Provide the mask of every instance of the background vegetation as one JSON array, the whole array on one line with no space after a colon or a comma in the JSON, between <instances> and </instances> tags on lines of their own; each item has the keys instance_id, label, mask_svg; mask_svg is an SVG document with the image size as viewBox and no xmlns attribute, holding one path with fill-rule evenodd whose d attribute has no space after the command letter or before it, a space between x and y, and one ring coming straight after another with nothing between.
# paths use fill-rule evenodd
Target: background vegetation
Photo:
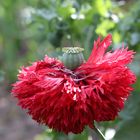
<instances>
[{"instance_id":1,"label":"background vegetation","mask_svg":"<svg viewBox=\"0 0 140 140\"><path fill-rule=\"evenodd\" d=\"M43 58L45 54L54 57L61 55L61 50L63 46L72 46L70 45L80 46L85 48L85 57L88 58L92 48L93 41L100 35L104 37L110 32L113 36L113 41L112 50L122 46L122 42L131 49L136 50L135 60L130 66L137 76L137 81L134 87L134 91L127 102L124 110L120 114L119 118L112 122L105 122L96 125L106 134L110 131L110 138L112 134L111 132L115 132L114 140L139 140L140 136L139 129L140 131L140 59L140 0L126 0L122 1L116 0L49 0L13 0L0 0L0 87L5 86L5 92L10 90L10 84L16 80L17 70L23 65L29 65L33 61ZM90 133L86 129L82 134L78 135L69 134L68 136L52 131L45 127L43 132L33 138L37 140L85 140L90 139Z\"/></svg>"}]
</instances>

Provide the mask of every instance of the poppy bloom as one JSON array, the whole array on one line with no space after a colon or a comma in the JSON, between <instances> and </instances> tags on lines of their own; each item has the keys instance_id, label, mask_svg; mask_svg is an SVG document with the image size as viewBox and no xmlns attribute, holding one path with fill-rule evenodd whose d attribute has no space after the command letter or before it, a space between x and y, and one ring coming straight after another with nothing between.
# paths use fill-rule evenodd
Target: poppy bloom
<instances>
[{"instance_id":1,"label":"poppy bloom","mask_svg":"<svg viewBox=\"0 0 140 140\"><path fill-rule=\"evenodd\" d=\"M112 42L110 33L102 42L99 37L94 43L94 47L87 61L80 61L80 65L70 68L66 67L65 62L64 63L56 59L45 56L44 60L34 62L31 66L27 67L23 67L18 76L18 80L13 86L12 94L18 99L18 103L22 108L27 110L34 120L35 120L39 123L44 124L58 131L61 131L67 134L68 132L78 133L82 132L85 126L90 126L88 127L94 128L94 121L100 122L101 121L105 121L114 120L120 111L124 106L124 102L128 97L132 89L131 85L135 82L136 78L135 76L127 66L132 60L134 52L123 47L112 52L105 52ZM67 49L66 53L75 53L76 61L78 57L82 59L81 57L77 56L80 51L81 54L81 50L77 48L75 50L73 47L73 51ZM71 59L74 58L72 55ZM72 61L68 59L67 61Z\"/></svg>"}]
</instances>

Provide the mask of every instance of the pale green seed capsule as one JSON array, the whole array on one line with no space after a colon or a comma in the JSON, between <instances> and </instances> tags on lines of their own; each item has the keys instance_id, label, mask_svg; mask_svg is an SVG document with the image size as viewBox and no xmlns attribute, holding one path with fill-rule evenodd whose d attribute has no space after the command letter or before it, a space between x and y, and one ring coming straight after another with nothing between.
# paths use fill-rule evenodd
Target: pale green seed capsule
<instances>
[{"instance_id":1,"label":"pale green seed capsule","mask_svg":"<svg viewBox=\"0 0 140 140\"><path fill-rule=\"evenodd\" d=\"M71 70L73 70L80 66L84 61L84 57L82 51L85 49L78 47L66 47L65 49L64 47L62 51L64 52L62 59L62 63L63 62L65 67Z\"/></svg>"}]
</instances>

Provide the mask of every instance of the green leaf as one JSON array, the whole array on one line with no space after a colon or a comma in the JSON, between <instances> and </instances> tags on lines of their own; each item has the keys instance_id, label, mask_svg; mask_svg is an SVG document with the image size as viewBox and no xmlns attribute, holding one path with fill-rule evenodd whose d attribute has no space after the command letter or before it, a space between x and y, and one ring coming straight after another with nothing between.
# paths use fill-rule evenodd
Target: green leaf
<instances>
[{"instance_id":1,"label":"green leaf","mask_svg":"<svg viewBox=\"0 0 140 140\"><path fill-rule=\"evenodd\" d=\"M4 72L0 70L0 82L3 82L4 80L4 75L5 73Z\"/></svg>"},{"instance_id":2,"label":"green leaf","mask_svg":"<svg viewBox=\"0 0 140 140\"><path fill-rule=\"evenodd\" d=\"M140 34L136 32L135 32L131 34L131 45L133 45L133 46L137 44L139 41L140 43Z\"/></svg>"},{"instance_id":3,"label":"green leaf","mask_svg":"<svg viewBox=\"0 0 140 140\"><path fill-rule=\"evenodd\" d=\"M125 110L120 113L120 116L122 120L121 121L118 125L117 131L115 136L114 140L139 140L140 138L140 134L139 129L140 131L140 106L139 108L140 104L140 96L139 92L135 92L129 99L127 103L126 102Z\"/></svg>"}]
</instances>

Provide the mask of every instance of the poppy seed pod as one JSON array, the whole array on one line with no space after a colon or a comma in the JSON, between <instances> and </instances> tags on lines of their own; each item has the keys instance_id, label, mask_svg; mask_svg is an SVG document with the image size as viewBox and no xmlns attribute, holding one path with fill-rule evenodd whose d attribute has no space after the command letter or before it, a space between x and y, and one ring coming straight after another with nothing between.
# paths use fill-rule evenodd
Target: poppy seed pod
<instances>
[{"instance_id":1,"label":"poppy seed pod","mask_svg":"<svg viewBox=\"0 0 140 140\"><path fill-rule=\"evenodd\" d=\"M78 47L66 47L65 49L64 47L62 51L64 52L62 59L63 64L64 62L65 67L71 70L73 70L80 66L84 61L84 57L82 51L85 49Z\"/></svg>"}]
</instances>

